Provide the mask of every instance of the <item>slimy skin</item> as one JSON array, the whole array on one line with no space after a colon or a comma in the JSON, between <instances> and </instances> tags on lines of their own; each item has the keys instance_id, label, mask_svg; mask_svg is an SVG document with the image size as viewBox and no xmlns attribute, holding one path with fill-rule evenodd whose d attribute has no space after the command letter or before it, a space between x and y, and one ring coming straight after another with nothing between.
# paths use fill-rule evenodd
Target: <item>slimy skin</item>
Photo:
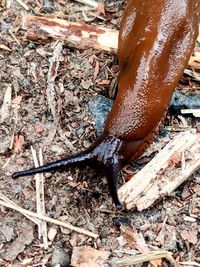
<instances>
[{"instance_id":1,"label":"slimy skin","mask_svg":"<svg viewBox=\"0 0 200 267\"><path fill-rule=\"evenodd\" d=\"M200 5L199 0L154 0L150 1L133 0L129 0L120 23L118 53L119 67L120 71L118 79L118 92L113 106L106 121L104 131L102 135L90 148L85 151L40 167L19 172L13 173L12 178L38 173L49 172L55 170L61 171L70 167L82 165L95 165L104 170L113 202L118 210L122 207L117 195L117 180L118 172L126 165L137 159L149 145L153 139L165 114L173 92L185 69L194 47L198 32L198 10Z\"/></svg>"}]
</instances>

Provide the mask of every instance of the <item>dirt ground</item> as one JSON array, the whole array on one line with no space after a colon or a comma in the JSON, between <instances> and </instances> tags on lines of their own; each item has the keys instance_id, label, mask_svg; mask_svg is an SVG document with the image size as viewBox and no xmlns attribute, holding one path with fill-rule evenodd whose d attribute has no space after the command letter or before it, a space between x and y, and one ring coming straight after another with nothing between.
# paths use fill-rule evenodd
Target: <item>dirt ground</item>
<instances>
[{"instance_id":1,"label":"dirt ground","mask_svg":"<svg viewBox=\"0 0 200 267\"><path fill-rule=\"evenodd\" d=\"M57 70L54 83L55 93L55 115L50 108L47 93L49 67L57 42L53 41L45 44L35 43L25 40L25 32L21 27L20 22L23 14L37 14L44 15L43 1L38 0L34 1L30 0L24 1L31 9L26 10L16 1L0 1L0 79L1 83L0 98L0 109L7 100L7 109L1 112L0 135L0 199L6 197L24 209L36 212L36 188L34 176L28 176L13 180L10 175L15 171L33 167L33 160L31 150L31 145L38 153L41 147L44 161L49 162L88 148L96 138L95 124L89 111L88 103L94 96L99 95L111 96L116 84L117 70L118 72L116 55L90 49L84 50L69 47L63 44L59 57ZM63 266L95 266L89 262L83 265L78 261L78 249L85 248L89 258L95 257L99 252L107 251L106 255L99 255L102 261L98 266L109 266L109 261L113 259L150 251L163 250L171 252L174 259L183 266L200 266L200 227L199 223L200 205L200 173L196 173L191 177L171 195L147 210L140 212L135 210L127 212L119 212L115 211L108 191L106 179L100 174L87 167L82 169L74 168L68 171L59 173L45 174L44 194L46 213L48 217L71 223L75 226L86 229L100 236L96 239L51 223L47 223L48 243L48 248L44 248L43 240L38 238L38 228L36 224L17 211L0 205L0 266ZM85 13L85 6L75 1L61 1L55 1L52 16L73 21L85 22L103 26L118 29L119 21L124 1L106 1L108 19L104 20L98 17L88 22ZM142 168L152 157L157 151L156 144L161 141L164 147L177 131L181 131L181 119L175 114L170 113L165 121L165 127L154 142L154 153L141 159L137 162L123 170L118 183L122 185L129 175ZM200 88L198 82L185 77L179 85L179 89L196 87L197 92ZM169 262L161 262L144 263L137 266L170 266ZM191 117L185 117L188 127L197 125L198 121ZM97 70L99 65L97 74L94 80L94 74Z\"/></svg>"}]
</instances>

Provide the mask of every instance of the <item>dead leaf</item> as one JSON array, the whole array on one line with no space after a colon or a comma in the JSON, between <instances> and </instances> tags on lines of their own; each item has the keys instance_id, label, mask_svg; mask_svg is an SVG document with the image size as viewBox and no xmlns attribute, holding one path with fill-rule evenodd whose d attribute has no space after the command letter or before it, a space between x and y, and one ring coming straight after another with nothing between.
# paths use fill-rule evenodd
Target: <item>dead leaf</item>
<instances>
[{"instance_id":1,"label":"dead leaf","mask_svg":"<svg viewBox=\"0 0 200 267\"><path fill-rule=\"evenodd\" d=\"M22 147L24 143L24 136L22 135L16 135L14 138L14 142L13 146L14 148L14 152L18 153L22 151Z\"/></svg>"},{"instance_id":2,"label":"dead leaf","mask_svg":"<svg viewBox=\"0 0 200 267\"><path fill-rule=\"evenodd\" d=\"M38 133L42 133L44 130L39 123L40 122L36 122L36 124L34 126L36 132Z\"/></svg>"},{"instance_id":3,"label":"dead leaf","mask_svg":"<svg viewBox=\"0 0 200 267\"><path fill-rule=\"evenodd\" d=\"M186 230L182 230L180 234L182 239L185 241L187 240L188 242L194 245L196 245L198 240L197 238L198 232L197 230L192 230L188 231Z\"/></svg>"},{"instance_id":4,"label":"dead leaf","mask_svg":"<svg viewBox=\"0 0 200 267\"><path fill-rule=\"evenodd\" d=\"M12 101L13 104L19 105L20 104L22 100L22 96L20 95L16 96Z\"/></svg>"},{"instance_id":5,"label":"dead leaf","mask_svg":"<svg viewBox=\"0 0 200 267\"><path fill-rule=\"evenodd\" d=\"M103 80L97 83L100 85L109 85L110 84L110 80Z\"/></svg>"},{"instance_id":6,"label":"dead leaf","mask_svg":"<svg viewBox=\"0 0 200 267\"><path fill-rule=\"evenodd\" d=\"M13 227L11 227L5 223L3 223L2 228L2 232L5 238L6 242L9 242L14 239L14 234Z\"/></svg>"},{"instance_id":7,"label":"dead leaf","mask_svg":"<svg viewBox=\"0 0 200 267\"><path fill-rule=\"evenodd\" d=\"M108 251L100 251L88 246L83 246L85 247L74 247L73 250L71 261L71 265L75 267L91 267L108 266L105 264L108 264L108 258L110 254Z\"/></svg>"},{"instance_id":8,"label":"dead leaf","mask_svg":"<svg viewBox=\"0 0 200 267\"><path fill-rule=\"evenodd\" d=\"M99 1L97 9L97 13L98 15L102 15L106 16L105 7L105 3L101 1Z\"/></svg>"},{"instance_id":9,"label":"dead leaf","mask_svg":"<svg viewBox=\"0 0 200 267\"><path fill-rule=\"evenodd\" d=\"M82 88L88 90L90 87L91 86L93 85L92 81L88 79L89 80L84 81L86 80L82 80L81 82L81 86L84 87Z\"/></svg>"},{"instance_id":10,"label":"dead leaf","mask_svg":"<svg viewBox=\"0 0 200 267\"><path fill-rule=\"evenodd\" d=\"M33 228L28 226L26 228L25 226L21 232L20 232L18 236L15 240L10 246L4 256L4 259L8 261L13 261L17 257L19 253L23 252L25 248L25 246L31 244L34 238L33 233Z\"/></svg>"},{"instance_id":11,"label":"dead leaf","mask_svg":"<svg viewBox=\"0 0 200 267\"><path fill-rule=\"evenodd\" d=\"M144 238L141 233L139 235L137 231L133 226L132 228L128 227L126 227L122 225L120 228L121 233L124 238L125 238L127 242L127 246L129 246L129 248L132 248L137 250L142 253L146 253L150 252L150 250L147 245ZM159 260L154 260L150 262L155 267L159 267L161 263L161 261Z\"/></svg>"}]
</instances>

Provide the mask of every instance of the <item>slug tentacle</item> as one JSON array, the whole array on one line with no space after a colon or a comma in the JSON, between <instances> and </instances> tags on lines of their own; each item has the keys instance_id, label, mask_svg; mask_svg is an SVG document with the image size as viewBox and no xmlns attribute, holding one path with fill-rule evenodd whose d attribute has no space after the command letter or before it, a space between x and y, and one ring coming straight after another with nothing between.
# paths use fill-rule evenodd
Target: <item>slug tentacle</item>
<instances>
[{"instance_id":1,"label":"slug tentacle","mask_svg":"<svg viewBox=\"0 0 200 267\"><path fill-rule=\"evenodd\" d=\"M85 153L81 153L53 162L49 163L39 167L17 172L15 172L12 174L12 178L15 179L22 176L32 175L32 174L49 172L54 171L62 171L67 168L75 166L79 166L86 163L90 158L91 156L90 154L83 152Z\"/></svg>"},{"instance_id":2,"label":"slug tentacle","mask_svg":"<svg viewBox=\"0 0 200 267\"><path fill-rule=\"evenodd\" d=\"M110 193L116 208L116 209L120 210L122 209L122 205L119 200L118 196L117 187L118 174L121 168L120 169L120 164L118 160L116 161L114 158L116 157L113 157L110 162L109 162L105 168L105 174L107 178L107 181Z\"/></svg>"}]
</instances>

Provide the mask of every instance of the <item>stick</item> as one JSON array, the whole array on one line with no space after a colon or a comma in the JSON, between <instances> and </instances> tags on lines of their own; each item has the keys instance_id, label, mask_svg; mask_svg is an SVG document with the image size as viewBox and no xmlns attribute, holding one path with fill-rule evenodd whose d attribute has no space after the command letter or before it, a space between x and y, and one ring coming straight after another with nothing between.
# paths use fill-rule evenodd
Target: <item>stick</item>
<instances>
[{"instance_id":1,"label":"stick","mask_svg":"<svg viewBox=\"0 0 200 267\"><path fill-rule=\"evenodd\" d=\"M189 131L183 132L178 135L163 149L140 171L129 181L119 189L119 195L121 200L125 205L127 209L131 209L136 207L140 211L146 209L152 205L155 201L164 197L168 195L172 192L192 174L196 170L200 167L200 153L199 149L200 145L200 134L196 134L195 129ZM181 167L176 167L173 163L173 155L179 155L181 160ZM185 154L189 154L190 158L186 160Z\"/></svg>"},{"instance_id":2,"label":"stick","mask_svg":"<svg viewBox=\"0 0 200 267\"><path fill-rule=\"evenodd\" d=\"M51 218L43 215L39 214L33 212L22 208L18 206L18 207L10 203L8 203L4 201L0 200L0 205L4 206L11 209L15 210L23 214L25 214L39 219L44 220L51 223L64 227L77 232L91 237L96 238L98 237L98 234L95 234L89 231L82 228L79 228L74 226L69 223L60 221L56 219Z\"/></svg>"},{"instance_id":3,"label":"stick","mask_svg":"<svg viewBox=\"0 0 200 267\"><path fill-rule=\"evenodd\" d=\"M74 0L76 1L83 4L88 5L95 8L98 8L98 2L97 2L93 0Z\"/></svg>"},{"instance_id":4,"label":"stick","mask_svg":"<svg viewBox=\"0 0 200 267\"><path fill-rule=\"evenodd\" d=\"M84 48L93 48L108 51L117 51L118 39L118 31L111 29L107 29L102 27L98 27L90 25L72 22L55 18L44 17L30 16L25 15L22 19L22 27L27 30L25 38L36 42L45 43L50 39L64 40L69 46L83 49Z\"/></svg>"},{"instance_id":5,"label":"stick","mask_svg":"<svg viewBox=\"0 0 200 267\"><path fill-rule=\"evenodd\" d=\"M154 251L144 254L132 256L127 257L123 258L125 259L115 260L114 264L116 264L113 266L128 266L146 262L158 259L164 258L168 260L171 264L171 266L178 266L176 262L173 258L169 252L165 251Z\"/></svg>"},{"instance_id":6,"label":"stick","mask_svg":"<svg viewBox=\"0 0 200 267\"><path fill-rule=\"evenodd\" d=\"M45 210L44 193L44 177L42 173L41 174L37 174L35 175L36 189L36 199L37 213L40 214L44 215L46 214ZM47 230L47 226L46 221L42 221L42 219L38 225L38 236L39 240L42 236L43 240L44 248L47 249L48 247ZM31 145L31 149L34 163L35 167L38 167L39 165L37 158L36 151ZM39 156L40 166L43 165L42 152L41 148L39 151Z\"/></svg>"},{"instance_id":7,"label":"stick","mask_svg":"<svg viewBox=\"0 0 200 267\"><path fill-rule=\"evenodd\" d=\"M14 0L17 2L26 10L28 11L29 9L29 7L21 0Z\"/></svg>"}]
</instances>

